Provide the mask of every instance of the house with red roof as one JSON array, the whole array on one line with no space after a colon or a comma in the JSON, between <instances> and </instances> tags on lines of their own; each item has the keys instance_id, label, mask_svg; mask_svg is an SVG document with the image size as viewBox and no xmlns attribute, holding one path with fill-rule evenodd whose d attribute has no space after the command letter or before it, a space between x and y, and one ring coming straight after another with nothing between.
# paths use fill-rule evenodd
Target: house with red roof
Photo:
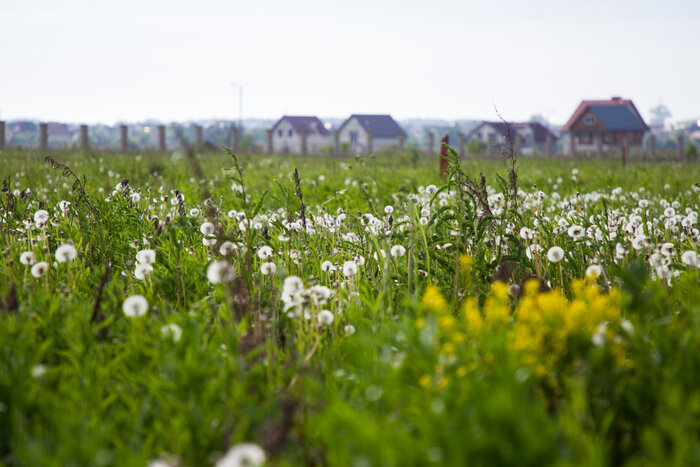
<instances>
[{"instance_id":1,"label":"house with red roof","mask_svg":"<svg viewBox=\"0 0 700 467\"><path fill-rule=\"evenodd\" d=\"M563 145L565 154L570 154L580 152L605 152L622 147L642 146L644 135L649 129L632 101L618 97L614 97L609 100L583 100L568 121L561 130L566 136L568 144Z\"/></svg>"},{"instance_id":2,"label":"house with red roof","mask_svg":"<svg viewBox=\"0 0 700 467\"><path fill-rule=\"evenodd\" d=\"M557 137L548 127L536 122L530 122L508 123L501 121L483 121L466 136L466 142L478 140L486 145L491 135L493 135L495 147L506 148L508 144L508 131L510 128L510 136L515 146L517 137L520 136L520 142L519 153L524 154L544 154L546 151L547 139L550 139L551 144L555 144Z\"/></svg>"},{"instance_id":3,"label":"house with red roof","mask_svg":"<svg viewBox=\"0 0 700 467\"><path fill-rule=\"evenodd\" d=\"M321 147L330 146L330 132L318 118L314 116L284 116L271 128L272 136L272 152L278 154L297 154L316 153Z\"/></svg>"},{"instance_id":4,"label":"house with red roof","mask_svg":"<svg viewBox=\"0 0 700 467\"><path fill-rule=\"evenodd\" d=\"M390 115L384 114L375 115L361 114L353 114L343 123L339 129L339 141L341 145L349 145L350 151L355 154L374 152L379 149L386 148L400 148L402 145L401 141L406 137L406 133Z\"/></svg>"}]
</instances>

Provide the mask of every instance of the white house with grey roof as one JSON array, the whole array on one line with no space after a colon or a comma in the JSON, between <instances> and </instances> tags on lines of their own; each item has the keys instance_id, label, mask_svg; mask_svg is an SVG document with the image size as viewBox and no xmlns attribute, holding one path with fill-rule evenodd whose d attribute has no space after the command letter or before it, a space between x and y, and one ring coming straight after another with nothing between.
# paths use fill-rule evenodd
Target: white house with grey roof
<instances>
[{"instance_id":1,"label":"white house with grey roof","mask_svg":"<svg viewBox=\"0 0 700 467\"><path fill-rule=\"evenodd\" d=\"M339 141L342 146L349 145L350 151L355 154L374 152L383 148L402 148L406 133L390 115L377 115L353 114L345 121L339 129Z\"/></svg>"},{"instance_id":2,"label":"white house with grey roof","mask_svg":"<svg viewBox=\"0 0 700 467\"><path fill-rule=\"evenodd\" d=\"M318 118L314 116L284 116L271 128L272 136L272 152L278 154L297 154L316 153L322 147L330 145L330 132Z\"/></svg>"}]
</instances>

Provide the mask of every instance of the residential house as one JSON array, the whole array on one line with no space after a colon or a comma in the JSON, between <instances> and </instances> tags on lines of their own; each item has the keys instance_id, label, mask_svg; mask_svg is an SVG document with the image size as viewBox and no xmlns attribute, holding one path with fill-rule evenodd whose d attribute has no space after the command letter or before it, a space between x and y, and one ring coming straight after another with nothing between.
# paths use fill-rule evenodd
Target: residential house
<instances>
[{"instance_id":1,"label":"residential house","mask_svg":"<svg viewBox=\"0 0 700 467\"><path fill-rule=\"evenodd\" d=\"M508 146L508 131L510 126L510 136L513 145L519 145L518 150L519 154L544 154L547 150L547 139L550 138L550 144L554 147L557 137L550 129L539 123L533 122L508 123L501 121L484 121L470 132L465 139L468 142L477 140L487 144L490 137L493 135L493 140L496 147L504 148Z\"/></svg>"},{"instance_id":2,"label":"residential house","mask_svg":"<svg viewBox=\"0 0 700 467\"><path fill-rule=\"evenodd\" d=\"M642 145L644 136L649 129L631 100L614 97L609 100L583 100L562 129L567 141L564 147L564 152L569 155L578 152L596 152L600 153L624 146L629 147Z\"/></svg>"},{"instance_id":3,"label":"residential house","mask_svg":"<svg viewBox=\"0 0 700 467\"><path fill-rule=\"evenodd\" d=\"M272 136L272 152L279 154L297 154L316 153L322 147L330 145L330 132L318 118L314 116L284 116L271 128Z\"/></svg>"},{"instance_id":4,"label":"residential house","mask_svg":"<svg viewBox=\"0 0 700 467\"><path fill-rule=\"evenodd\" d=\"M377 115L353 114L343 123L339 129L339 142L341 146L349 146L350 152L356 154L373 152L383 148L402 148L406 133L390 115Z\"/></svg>"}]
</instances>

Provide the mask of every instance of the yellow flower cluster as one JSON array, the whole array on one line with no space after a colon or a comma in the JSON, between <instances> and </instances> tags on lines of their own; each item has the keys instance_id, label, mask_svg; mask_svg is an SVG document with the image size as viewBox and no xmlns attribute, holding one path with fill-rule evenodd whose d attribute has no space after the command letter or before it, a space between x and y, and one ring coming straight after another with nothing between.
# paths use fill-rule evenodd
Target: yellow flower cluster
<instances>
[{"instance_id":1,"label":"yellow flower cluster","mask_svg":"<svg viewBox=\"0 0 700 467\"><path fill-rule=\"evenodd\" d=\"M528 282L525 286L525 292L516 309L514 323L510 332L509 340L512 348L522 353L524 363L534 369L536 375L541 377L559 368L566 357L571 355L573 346L579 345L587 348L593 345L594 335L598 334L598 342L603 343L612 342L611 347L618 360L624 359L624 352L615 340L610 324L617 325L620 320L620 295L613 289L604 295L593 282L588 280L579 280L572 284L573 300L567 300L559 289L539 294L539 284L535 281Z\"/></svg>"},{"instance_id":2,"label":"yellow flower cluster","mask_svg":"<svg viewBox=\"0 0 700 467\"><path fill-rule=\"evenodd\" d=\"M426 308L432 311L440 313L444 311L448 308L448 304L441 294L439 288L434 285L428 285L425 290L421 301L421 305Z\"/></svg>"}]
</instances>

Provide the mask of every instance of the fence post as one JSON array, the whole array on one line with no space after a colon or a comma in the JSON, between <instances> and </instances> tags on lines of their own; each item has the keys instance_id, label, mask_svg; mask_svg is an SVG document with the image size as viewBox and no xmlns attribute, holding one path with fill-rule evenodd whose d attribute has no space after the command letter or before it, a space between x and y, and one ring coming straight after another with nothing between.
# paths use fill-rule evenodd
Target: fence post
<instances>
[{"instance_id":1,"label":"fence post","mask_svg":"<svg viewBox=\"0 0 700 467\"><path fill-rule=\"evenodd\" d=\"M679 162L683 161L684 155L684 140L682 135L678 135L677 140L676 150L677 152L677 157Z\"/></svg>"},{"instance_id":2,"label":"fence post","mask_svg":"<svg viewBox=\"0 0 700 467\"><path fill-rule=\"evenodd\" d=\"M300 133L301 142L300 145L300 151L302 155L307 155L308 151L307 140L308 133L306 130L302 129Z\"/></svg>"},{"instance_id":3,"label":"fence post","mask_svg":"<svg viewBox=\"0 0 700 467\"><path fill-rule=\"evenodd\" d=\"M125 153L128 151L128 130L126 125L120 125L120 152Z\"/></svg>"},{"instance_id":4,"label":"fence post","mask_svg":"<svg viewBox=\"0 0 700 467\"><path fill-rule=\"evenodd\" d=\"M545 143L545 152L546 156L551 157L553 154L553 139L551 134L547 134L546 136Z\"/></svg>"},{"instance_id":5,"label":"fence post","mask_svg":"<svg viewBox=\"0 0 700 467\"><path fill-rule=\"evenodd\" d=\"M160 124L157 128L158 142L158 151L161 152L165 152L166 150L165 128L165 126Z\"/></svg>"},{"instance_id":6,"label":"fence post","mask_svg":"<svg viewBox=\"0 0 700 467\"><path fill-rule=\"evenodd\" d=\"M596 149L597 155L598 157L602 157L603 153L602 146L602 136L601 134L597 134L595 135Z\"/></svg>"},{"instance_id":7,"label":"fence post","mask_svg":"<svg viewBox=\"0 0 700 467\"><path fill-rule=\"evenodd\" d=\"M464 158L465 156L465 135L459 131L458 136L458 155L460 159Z\"/></svg>"},{"instance_id":8,"label":"fence post","mask_svg":"<svg viewBox=\"0 0 700 467\"><path fill-rule=\"evenodd\" d=\"M273 152L273 133L272 129L267 129L266 132L267 153L268 154L272 154Z\"/></svg>"},{"instance_id":9,"label":"fence post","mask_svg":"<svg viewBox=\"0 0 700 467\"><path fill-rule=\"evenodd\" d=\"M515 139L515 152L517 155L521 155L522 147L522 136L521 134L516 132Z\"/></svg>"},{"instance_id":10,"label":"fence post","mask_svg":"<svg viewBox=\"0 0 700 467\"><path fill-rule=\"evenodd\" d=\"M335 156L339 156L340 154L340 131L338 130L334 130L333 133L333 155Z\"/></svg>"},{"instance_id":11,"label":"fence post","mask_svg":"<svg viewBox=\"0 0 700 467\"><path fill-rule=\"evenodd\" d=\"M429 131L428 135L428 139L426 151L426 156L430 156L434 155L434 133Z\"/></svg>"},{"instance_id":12,"label":"fence post","mask_svg":"<svg viewBox=\"0 0 700 467\"><path fill-rule=\"evenodd\" d=\"M4 151L5 149L5 121L0 121L0 151Z\"/></svg>"},{"instance_id":13,"label":"fence post","mask_svg":"<svg viewBox=\"0 0 700 467\"><path fill-rule=\"evenodd\" d=\"M495 140L495 134L492 133L488 135L487 140L487 155L488 159L493 158L494 154Z\"/></svg>"},{"instance_id":14,"label":"fence post","mask_svg":"<svg viewBox=\"0 0 700 467\"><path fill-rule=\"evenodd\" d=\"M649 151L650 157L653 161L655 159L656 151L656 140L655 136L651 135L649 141Z\"/></svg>"},{"instance_id":15,"label":"fence post","mask_svg":"<svg viewBox=\"0 0 700 467\"><path fill-rule=\"evenodd\" d=\"M371 154L373 150L373 133L370 129L367 132L367 154Z\"/></svg>"},{"instance_id":16,"label":"fence post","mask_svg":"<svg viewBox=\"0 0 700 467\"><path fill-rule=\"evenodd\" d=\"M575 157L576 153L576 144L575 137L574 133L569 133L569 154L571 157Z\"/></svg>"},{"instance_id":17,"label":"fence post","mask_svg":"<svg viewBox=\"0 0 700 467\"><path fill-rule=\"evenodd\" d=\"M403 152L404 148L404 141L405 137L404 133L399 133L398 136L397 144L397 148L398 152Z\"/></svg>"},{"instance_id":18,"label":"fence post","mask_svg":"<svg viewBox=\"0 0 700 467\"><path fill-rule=\"evenodd\" d=\"M46 152L48 149L48 124L46 123L41 123L39 124L40 136L39 147L40 151Z\"/></svg>"},{"instance_id":19,"label":"fence post","mask_svg":"<svg viewBox=\"0 0 700 467\"><path fill-rule=\"evenodd\" d=\"M88 125L82 124L80 126L80 145L81 151L86 152L89 150Z\"/></svg>"},{"instance_id":20,"label":"fence post","mask_svg":"<svg viewBox=\"0 0 700 467\"><path fill-rule=\"evenodd\" d=\"M239 132L238 128L234 127L231 128L230 139L230 145L231 149L234 153L238 153L239 141Z\"/></svg>"},{"instance_id":21,"label":"fence post","mask_svg":"<svg viewBox=\"0 0 700 467\"><path fill-rule=\"evenodd\" d=\"M201 126L197 125L196 127L195 125L195 148L197 152L201 152L203 147L203 130Z\"/></svg>"}]
</instances>

